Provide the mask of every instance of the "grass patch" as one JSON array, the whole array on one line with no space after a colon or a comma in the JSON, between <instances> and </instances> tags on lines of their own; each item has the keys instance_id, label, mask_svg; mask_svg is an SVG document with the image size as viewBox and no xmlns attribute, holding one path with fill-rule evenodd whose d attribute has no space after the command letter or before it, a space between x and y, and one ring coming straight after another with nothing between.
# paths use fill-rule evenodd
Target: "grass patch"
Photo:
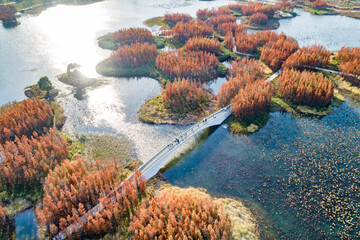
<instances>
[{"instance_id":1,"label":"grass patch","mask_svg":"<svg viewBox=\"0 0 360 240\"><path fill-rule=\"evenodd\" d=\"M105 35L100 37L97 39L99 47L104 49L111 50L113 51L118 49L118 45L113 41L113 33L109 33Z\"/></svg>"},{"instance_id":2,"label":"grass patch","mask_svg":"<svg viewBox=\"0 0 360 240\"><path fill-rule=\"evenodd\" d=\"M151 28L152 27L155 25L162 26L161 30L166 30L170 29L170 26L163 21L163 17L155 17L148 19L143 22L145 25Z\"/></svg>"},{"instance_id":3,"label":"grass patch","mask_svg":"<svg viewBox=\"0 0 360 240\"><path fill-rule=\"evenodd\" d=\"M195 110L189 112L185 112L177 113L172 111L166 107L162 99L161 95L159 95L145 102L143 106L139 109L138 113L140 121L148 123L157 124L168 124L185 125L189 125L197 122L206 116L210 114L216 110L213 105L210 101L205 104L199 108Z\"/></svg>"},{"instance_id":4,"label":"grass patch","mask_svg":"<svg viewBox=\"0 0 360 240\"><path fill-rule=\"evenodd\" d=\"M237 118L233 115L232 115L228 118L227 122L230 127L231 131L236 134L251 133L253 133L265 125L269 118L269 113L265 112L267 113L262 113L255 117L246 120L242 120Z\"/></svg>"},{"instance_id":5,"label":"grass patch","mask_svg":"<svg viewBox=\"0 0 360 240\"><path fill-rule=\"evenodd\" d=\"M30 205L34 204L42 198L43 194L42 184L38 183L33 183L31 189L25 186L26 185L22 186L11 187L1 186L0 189L0 202L2 202L6 204L10 204L16 200L17 199L21 199L25 200L24 203L25 205L25 201L30 203ZM20 209L21 202L14 206L18 205L17 209ZM31 206L27 206L26 208L30 207Z\"/></svg>"}]
</instances>

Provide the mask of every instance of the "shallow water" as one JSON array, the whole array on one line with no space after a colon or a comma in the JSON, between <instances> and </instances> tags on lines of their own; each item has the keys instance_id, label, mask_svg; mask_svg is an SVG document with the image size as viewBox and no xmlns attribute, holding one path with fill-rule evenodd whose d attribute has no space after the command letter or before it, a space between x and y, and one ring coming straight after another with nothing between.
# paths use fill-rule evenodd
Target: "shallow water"
<instances>
[{"instance_id":1,"label":"shallow water","mask_svg":"<svg viewBox=\"0 0 360 240\"><path fill-rule=\"evenodd\" d=\"M36 240L38 239L37 234L37 228L36 217L35 213L32 209L28 209L16 216L15 220L16 240Z\"/></svg>"},{"instance_id":2,"label":"shallow water","mask_svg":"<svg viewBox=\"0 0 360 240\"><path fill-rule=\"evenodd\" d=\"M240 198L246 201L248 205L258 216L261 223L262 239L269 239L281 237L293 239L303 239L329 236L334 237L338 232L334 230L328 230L329 224L322 211L314 213L309 211L311 204L316 204L329 198L335 198L342 201L346 198L349 203L347 207L353 206L358 207L360 203L355 195L336 192L333 188L346 189L351 182L360 183L360 177L357 173L357 168L360 164L358 143L360 139L360 109L352 107L346 102L332 114L325 117L321 120L295 117L288 113L275 112L270 114L270 118L266 126L255 133L250 135L235 136L229 133L227 129L220 127L205 140L201 145L164 173L170 183L184 187L189 186L202 187L207 189L214 194L222 194ZM357 213L353 212L351 216L356 225L359 219ZM336 185L354 175L354 179L341 185ZM339 171L348 161L348 167L340 175ZM330 165L340 159L344 160L342 164ZM323 195L317 196L315 190L321 191ZM303 197L301 203L298 196L310 196L309 198ZM306 182L307 178L314 181ZM323 174L320 178L319 171ZM303 184L297 184L301 180ZM327 209L335 216L336 214ZM322 186L317 188L313 186Z\"/></svg>"}]
</instances>

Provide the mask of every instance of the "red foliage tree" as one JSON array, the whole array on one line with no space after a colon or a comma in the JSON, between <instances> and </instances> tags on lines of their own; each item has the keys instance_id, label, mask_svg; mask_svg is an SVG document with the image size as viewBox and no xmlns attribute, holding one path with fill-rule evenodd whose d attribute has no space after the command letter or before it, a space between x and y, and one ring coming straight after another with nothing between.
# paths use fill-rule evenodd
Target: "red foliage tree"
<instances>
[{"instance_id":1,"label":"red foliage tree","mask_svg":"<svg viewBox=\"0 0 360 240\"><path fill-rule=\"evenodd\" d=\"M212 38L214 39L204 38L200 38L196 37L190 39L186 42L185 47L186 52L195 51L202 51L209 52L215 54L219 53L221 49L221 44L218 39Z\"/></svg>"},{"instance_id":2,"label":"red foliage tree","mask_svg":"<svg viewBox=\"0 0 360 240\"><path fill-rule=\"evenodd\" d=\"M286 99L302 105L319 106L321 107L329 105L334 95L334 85L328 78L324 77L321 73L317 74L313 72L304 71L302 72L296 70L290 69L285 69L277 81L278 89L279 94Z\"/></svg>"},{"instance_id":3,"label":"red foliage tree","mask_svg":"<svg viewBox=\"0 0 360 240\"><path fill-rule=\"evenodd\" d=\"M150 44L154 42L153 36L149 30L144 28L129 28L127 29L122 29L118 31L113 34L113 39L116 43L121 45L125 44L138 43L136 42L144 43L148 43Z\"/></svg>"},{"instance_id":4,"label":"red foliage tree","mask_svg":"<svg viewBox=\"0 0 360 240\"><path fill-rule=\"evenodd\" d=\"M151 200L144 201L130 223L130 229L134 235L134 240L151 239L209 239L213 240L220 239L230 239L231 235L231 223L229 218L211 198L194 196L184 193L177 195L172 193L168 193L160 196L156 196Z\"/></svg>"},{"instance_id":5,"label":"red foliage tree","mask_svg":"<svg viewBox=\"0 0 360 240\"><path fill-rule=\"evenodd\" d=\"M316 45L312 45L314 46L301 48L296 52L294 53L284 62L283 67L302 69L307 66L316 67L322 67L326 66L329 60L331 54L330 52L326 50L324 46Z\"/></svg>"},{"instance_id":6,"label":"red foliage tree","mask_svg":"<svg viewBox=\"0 0 360 240\"><path fill-rule=\"evenodd\" d=\"M266 110L270 107L272 95L273 95L273 87L271 83L263 81L256 81L256 82L246 85L245 88L240 89L237 95L231 100L230 105L231 103L231 108L235 117L246 120L251 118Z\"/></svg>"},{"instance_id":7,"label":"red foliage tree","mask_svg":"<svg viewBox=\"0 0 360 240\"><path fill-rule=\"evenodd\" d=\"M198 19L199 20L204 21L213 16L231 15L231 12L229 8L221 8L215 9L217 8L213 8L211 9L199 9L196 14Z\"/></svg>"},{"instance_id":8,"label":"red foliage tree","mask_svg":"<svg viewBox=\"0 0 360 240\"><path fill-rule=\"evenodd\" d=\"M249 21L251 24L262 25L267 23L268 19L267 15L266 15L262 13L256 13L252 15L251 15L249 19Z\"/></svg>"},{"instance_id":9,"label":"red foliage tree","mask_svg":"<svg viewBox=\"0 0 360 240\"><path fill-rule=\"evenodd\" d=\"M111 54L110 61L115 65L119 67L129 67L133 68L141 66L149 63L155 60L155 59L157 55L157 49L156 45L150 45L147 43L132 43L131 45L127 45L121 46L115 51Z\"/></svg>"},{"instance_id":10,"label":"red foliage tree","mask_svg":"<svg viewBox=\"0 0 360 240\"><path fill-rule=\"evenodd\" d=\"M46 101L35 99L22 100L24 101L14 103L10 105L5 105L0 108L0 143L4 143L6 141L14 140L16 136L26 135L30 137L34 131L41 133L44 127L50 127L52 124L52 118L53 114L50 105Z\"/></svg>"},{"instance_id":11,"label":"red foliage tree","mask_svg":"<svg viewBox=\"0 0 360 240\"><path fill-rule=\"evenodd\" d=\"M195 79L200 81L204 81L212 79L217 76L217 70L219 63L219 61L214 54L209 53L205 52L185 52L181 50L173 50L175 51L162 52L156 59L156 68L164 73L173 79L178 78L184 78Z\"/></svg>"},{"instance_id":12,"label":"red foliage tree","mask_svg":"<svg viewBox=\"0 0 360 240\"><path fill-rule=\"evenodd\" d=\"M195 110L204 105L208 103L210 99L210 95L203 89L199 83L185 79L176 79L173 83L169 82L164 90L162 94L162 99L166 106L174 112L189 112Z\"/></svg>"},{"instance_id":13,"label":"red foliage tree","mask_svg":"<svg viewBox=\"0 0 360 240\"><path fill-rule=\"evenodd\" d=\"M233 34L237 31L238 27L237 23L235 22L226 22L228 23L223 23L217 26L216 30L220 35L224 36L228 33L232 33Z\"/></svg>"},{"instance_id":14,"label":"red foliage tree","mask_svg":"<svg viewBox=\"0 0 360 240\"><path fill-rule=\"evenodd\" d=\"M190 21L190 22L183 23L185 22L179 22L171 29L171 33L174 35L174 39L180 42L184 43L191 38L196 37L208 37L212 35L213 34L213 30L211 26L207 23L200 21Z\"/></svg>"},{"instance_id":15,"label":"red foliage tree","mask_svg":"<svg viewBox=\"0 0 360 240\"><path fill-rule=\"evenodd\" d=\"M165 14L164 18L164 22L165 22L170 26L174 26L176 23L181 22L188 22L193 20L191 16L187 14L174 13L172 14Z\"/></svg>"},{"instance_id":16,"label":"red foliage tree","mask_svg":"<svg viewBox=\"0 0 360 240\"><path fill-rule=\"evenodd\" d=\"M232 62L231 66L230 73L232 76L243 75L246 73L250 73L257 80L263 78L263 75L264 69L260 62L255 60L256 59L242 58L237 59L237 60Z\"/></svg>"},{"instance_id":17,"label":"red foliage tree","mask_svg":"<svg viewBox=\"0 0 360 240\"><path fill-rule=\"evenodd\" d=\"M230 32L228 32L225 36L224 41L224 45L228 50L233 51L235 45L234 42L234 37L232 33Z\"/></svg>"},{"instance_id":18,"label":"red foliage tree","mask_svg":"<svg viewBox=\"0 0 360 240\"><path fill-rule=\"evenodd\" d=\"M100 202L107 206L103 212L92 217L83 225L84 235L88 237L97 236L109 232L113 229L113 224L120 218L133 211L134 207L138 204L139 194L143 189L139 188L141 179L140 174L136 172L133 177L134 181L126 180L121 188L114 192L110 192L117 186L126 175L117 161L113 160L105 162L99 160L91 165L79 158L75 161L71 162L67 160L50 172L46 179L44 186L44 194L42 208L37 207L36 211L38 218L39 224L49 227L52 237L72 223L78 223L82 214L91 209ZM112 196L116 198L114 202L109 201Z\"/></svg>"},{"instance_id":19,"label":"red foliage tree","mask_svg":"<svg viewBox=\"0 0 360 240\"><path fill-rule=\"evenodd\" d=\"M241 53L252 53L252 54L257 52L257 48L259 45L259 41L255 36L255 34L249 34L242 32L237 32L235 35L235 41L236 51L240 52Z\"/></svg>"},{"instance_id":20,"label":"red foliage tree","mask_svg":"<svg viewBox=\"0 0 360 240\"><path fill-rule=\"evenodd\" d=\"M49 131L40 136L35 132L31 139L24 136L20 138L16 137L14 141L8 141L3 144L0 144L0 151L2 162L0 165L0 184L4 186L34 185L40 183L42 179L46 176L49 171L59 164L61 160L67 158L68 152L67 141L62 137L58 131L54 129L50 129Z\"/></svg>"},{"instance_id":21,"label":"red foliage tree","mask_svg":"<svg viewBox=\"0 0 360 240\"><path fill-rule=\"evenodd\" d=\"M248 85L253 83L257 80L260 81L264 81L263 76L263 68L259 62L253 59L243 58L233 62L230 72L231 77L228 81L222 85L217 97L218 103L217 101L218 106L224 106L229 104L234 97L238 94L239 90L244 88Z\"/></svg>"},{"instance_id":22,"label":"red foliage tree","mask_svg":"<svg viewBox=\"0 0 360 240\"><path fill-rule=\"evenodd\" d=\"M17 24L17 20L15 14L14 14L16 10L14 6L12 5L8 5L4 6L0 6L0 19L3 23L4 26L8 26L15 25Z\"/></svg>"},{"instance_id":23,"label":"red foliage tree","mask_svg":"<svg viewBox=\"0 0 360 240\"><path fill-rule=\"evenodd\" d=\"M216 31L219 31L219 26L225 23L227 24L232 23L232 24L236 24L236 17L232 15L219 15L221 16L216 16L210 17L209 22ZM234 30L236 27L235 25Z\"/></svg>"},{"instance_id":24,"label":"red foliage tree","mask_svg":"<svg viewBox=\"0 0 360 240\"><path fill-rule=\"evenodd\" d=\"M254 82L255 80L254 76L248 73L243 74L245 75L241 75L231 76L227 82L223 83L217 96L217 104L220 108L221 107L228 105L231 101L238 93L240 89L245 88L245 86Z\"/></svg>"},{"instance_id":25,"label":"red foliage tree","mask_svg":"<svg viewBox=\"0 0 360 240\"><path fill-rule=\"evenodd\" d=\"M325 9L327 7L327 3L325 1L321 0L317 0L312 3L312 7L318 9Z\"/></svg>"},{"instance_id":26,"label":"red foliage tree","mask_svg":"<svg viewBox=\"0 0 360 240\"><path fill-rule=\"evenodd\" d=\"M342 47L340 51L339 50L336 56L336 59L341 61L341 62L339 66L339 71L349 75L355 75L355 76L351 77L355 80L359 81L357 77L356 79L356 75L360 77L360 48L359 48Z\"/></svg>"},{"instance_id":27,"label":"red foliage tree","mask_svg":"<svg viewBox=\"0 0 360 240\"><path fill-rule=\"evenodd\" d=\"M298 45L297 41L291 38L285 37L287 36L282 33L279 35L277 35L277 39L268 41L263 47L261 53L261 60L265 62L267 65L276 70L280 68L285 60L292 54L298 50Z\"/></svg>"}]
</instances>

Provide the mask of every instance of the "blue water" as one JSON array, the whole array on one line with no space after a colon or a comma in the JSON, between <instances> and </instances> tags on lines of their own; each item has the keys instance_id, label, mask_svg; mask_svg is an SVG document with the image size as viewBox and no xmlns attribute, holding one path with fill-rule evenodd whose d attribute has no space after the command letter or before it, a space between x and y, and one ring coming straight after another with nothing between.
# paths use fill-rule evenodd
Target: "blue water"
<instances>
[{"instance_id":1,"label":"blue water","mask_svg":"<svg viewBox=\"0 0 360 240\"><path fill-rule=\"evenodd\" d=\"M327 206L320 210L321 201L331 198L346 202L341 208L348 210L352 219L351 223L356 225L359 218L357 213L347 209L353 207L357 209L360 203L353 191L347 191L348 185L360 183L360 177L358 173L360 147L358 145L360 138L360 109L345 102L341 107L337 108L334 113L320 120L316 119L295 117L288 113L275 112L270 114L270 118L266 125L257 132L250 135L235 136L222 127L217 128L201 145L163 174L171 184L183 187L191 186L205 188L213 194L230 196L243 199L260 221L261 239L270 239L282 237L293 239L311 239L328 237L337 238L342 234L346 237L351 236L360 230L355 226L349 232L342 229L351 225L329 220L335 216L350 220ZM337 229L331 227L332 222Z\"/></svg>"},{"instance_id":2,"label":"blue water","mask_svg":"<svg viewBox=\"0 0 360 240\"><path fill-rule=\"evenodd\" d=\"M38 239L37 234L37 228L36 217L35 213L32 209L28 209L16 216L15 220L16 240L36 240Z\"/></svg>"}]
</instances>

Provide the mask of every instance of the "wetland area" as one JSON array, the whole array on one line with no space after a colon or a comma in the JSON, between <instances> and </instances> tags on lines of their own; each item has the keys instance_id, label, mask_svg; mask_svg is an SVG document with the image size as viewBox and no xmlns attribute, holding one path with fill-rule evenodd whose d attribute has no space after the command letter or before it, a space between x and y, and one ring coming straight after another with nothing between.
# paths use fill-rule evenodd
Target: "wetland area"
<instances>
[{"instance_id":1,"label":"wetland area","mask_svg":"<svg viewBox=\"0 0 360 240\"><path fill-rule=\"evenodd\" d=\"M334 108L332 113L322 118L305 117L282 111L272 111L265 125L253 134L236 135L230 131L226 122L219 127L206 130L181 148L171 165L162 170L162 174L170 184L181 187L205 188L210 195L241 200L256 218L260 239L351 239L360 233L359 221L360 161L360 92L340 89L341 94L345 97L345 102ZM7 29L0 26L0 105L25 99L24 88L37 82L39 78L46 75L60 92L56 100L63 108L67 118L63 130L69 137L81 134L111 134L125 139L129 142L124 148L131 149L128 154L145 162L188 127L178 125L158 125L142 123L138 118L138 111L143 104L160 93L161 85L157 80L148 77L134 78L103 77L96 73L95 65L110 56L111 52L98 47L98 37L125 27L144 27L143 21L169 13L188 13L195 18L197 9L217 7L227 5L233 1L157 0L145 1L108 0L87 5L78 6L60 5L50 8L37 15L24 14L19 20L21 24L15 28ZM360 20L344 16L314 15L296 8L297 17L279 20L280 25L276 32L283 32L298 41L300 47L316 44L324 45L329 51L336 52L343 46L360 47ZM75 62L81 64L81 72L89 78L97 79L99 83L86 88L83 99L74 98L74 88L59 81L56 77L63 72L67 65ZM17 215L15 219L16 239L37 239L36 218L34 211L30 208ZM209 88L216 94L226 79L220 76L209 84ZM103 140L107 145L109 140Z\"/></svg>"}]
</instances>

